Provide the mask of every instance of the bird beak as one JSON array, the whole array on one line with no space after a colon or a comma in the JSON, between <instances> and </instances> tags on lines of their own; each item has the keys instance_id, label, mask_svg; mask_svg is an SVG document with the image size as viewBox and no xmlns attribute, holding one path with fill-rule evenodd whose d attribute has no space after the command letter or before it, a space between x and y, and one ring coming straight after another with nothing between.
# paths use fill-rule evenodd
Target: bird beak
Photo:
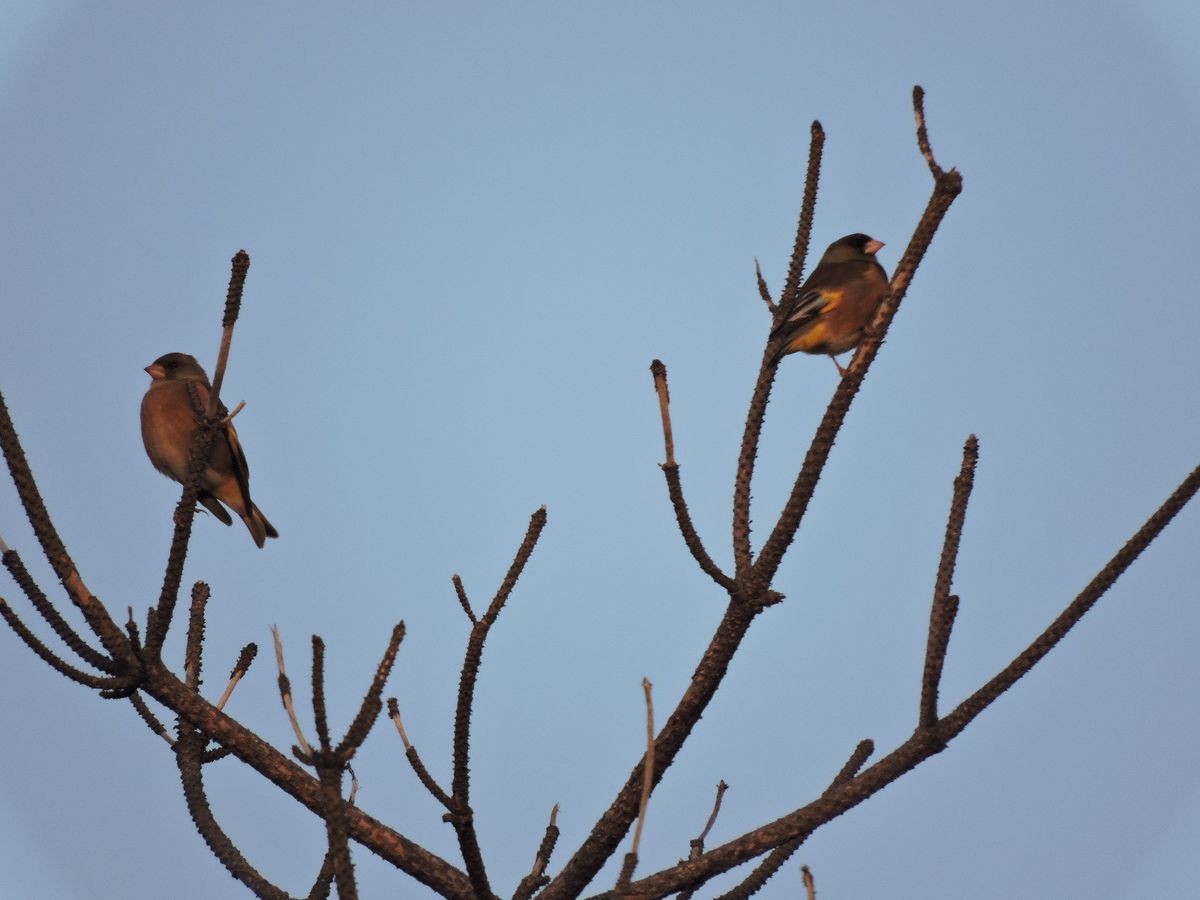
<instances>
[{"instance_id":1,"label":"bird beak","mask_svg":"<svg viewBox=\"0 0 1200 900\"><path fill-rule=\"evenodd\" d=\"M884 242L878 240L872 239L865 245L865 252L871 255L873 255L885 246Z\"/></svg>"},{"instance_id":2,"label":"bird beak","mask_svg":"<svg viewBox=\"0 0 1200 900\"><path fill-rule=\"evenodd\" d=\"M151 364L144 369L151 377L155 381L164 379L166 376L166 371L161 365L155 364Z\"/></svg>"}]
</instances>

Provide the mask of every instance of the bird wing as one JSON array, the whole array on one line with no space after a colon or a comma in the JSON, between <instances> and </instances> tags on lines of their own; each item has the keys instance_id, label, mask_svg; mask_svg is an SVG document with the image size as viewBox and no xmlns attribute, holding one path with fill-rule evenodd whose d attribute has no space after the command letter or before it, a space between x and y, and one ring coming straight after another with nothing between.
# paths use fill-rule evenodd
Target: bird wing
<instances>
[{"instance_id":1,"label":"bird wing","mask_svg":"<svg viewBox=\"0 0 1200 900\"><path fill-rule=\"evenodd\" d=\"M235 429L232 422L227 422L214 436L214 441L224 440L229 448L231 465L247 515L253 508L250 498L248 482L249 475L247 462ZM206 378L198 383L201 401L207 405L211 388ZM228 416L228 411L223 402L218 399L216 415L223 418ZM214 458L218 458L214 452L210 450L210 465L213 465ZM217 469L222 468L218 462Z\"/></svg>"},{"instance_id":2,"label":"bird wing","mask_svg":"<svg viewBox=\"0 0 1200 900\"><path fill-rule=\"evenodd\" d=\"M814 289L806 292L798 297L791 311L771 333L770 338L774 339L800 330L823 314L836 307L842 301L843 291Z\"/></svg>"},{"instance_id":3,"label":"bird wing","mask_svg":"<svg viewBox=\"0 0 1200 900\"><path fill-rule=\"evenodd\" d=\"M224 436L230 446L234 473L242 497L244 501L247 514L254 508L251 502L248 481L249 477L248 464L238 438L236 430L231 422L226 424L223 430Z\"/></svg>"}]
</instances>

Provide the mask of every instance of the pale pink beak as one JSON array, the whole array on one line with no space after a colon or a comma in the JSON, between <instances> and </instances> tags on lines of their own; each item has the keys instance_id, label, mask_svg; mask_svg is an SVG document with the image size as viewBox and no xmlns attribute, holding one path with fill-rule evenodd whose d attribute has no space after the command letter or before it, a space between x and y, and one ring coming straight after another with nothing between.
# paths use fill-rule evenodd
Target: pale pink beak
<instances>
[{"instance_id":1,"label":"pale pink beak","mask_svg":"<svg viewBox=\"0 0 1200 900\"><path fill-rule=\"evenodd\" d=\"M873 255L885 246L884 242L878 240L872 239L865 245L865 252L871 255Z\"/></svg>"},{"instance_id":2,"label":"pale pink beak","mask_svg":"<svg viewBox=\"0 0 1200 900\"><path fill-rule=\"evenodd\" d=\"M155 381L164 379L166 376L166 371L161 365L155 364L151 364L144 369L151 377Z\"/></svg>"}]
</instances>

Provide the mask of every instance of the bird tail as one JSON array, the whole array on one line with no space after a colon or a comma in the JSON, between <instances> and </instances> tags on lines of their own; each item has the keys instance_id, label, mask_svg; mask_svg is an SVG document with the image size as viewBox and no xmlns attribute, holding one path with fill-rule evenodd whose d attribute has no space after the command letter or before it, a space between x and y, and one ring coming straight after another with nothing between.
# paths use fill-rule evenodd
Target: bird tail
<instances>
[{"instance_id":1,"label":"bird tail","mask_svg":"<svg viewBox=\"0 0 1200 900\"><path fill-rule=\"evenodd\" d=\"M241 516L249 531L257 547L262 548L267 538L275 538L279 536L277 531L256 506L252 505L249 514Z\"/></svg>"}]
</instances>

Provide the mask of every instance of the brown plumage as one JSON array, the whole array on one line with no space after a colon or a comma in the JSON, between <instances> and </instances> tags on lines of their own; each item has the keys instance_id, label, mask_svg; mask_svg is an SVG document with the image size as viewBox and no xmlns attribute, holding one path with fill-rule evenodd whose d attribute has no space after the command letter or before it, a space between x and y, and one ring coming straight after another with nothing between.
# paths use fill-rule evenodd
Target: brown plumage
<instances>
[{"instance_id":1,"label":"brown plumage","mask_svg":"<svg viewBox=\"0 0 1200 900\"><path fill-rule=\"evenodd\" d=\"M809 277L798 291L794 302L782 311L780 324L772 331L769 340L778 344L770 365L776 365L782 357L795 352L830 355L841 374L846 372L835 356L857 347L881 302L889 295L890 284L886 273L874 255L884 244L860 232L841 238L830 245Z\"/></svg>"},{"instance_id":2,"label":"brown plumage","mask_svg":"<svg viewBox=\"0 0 1200 900\"><path fill-rule=\"evenodd\" d=\"M187 385L195 384L202 404L207 405L210 386L206 374L194 357L181 353L170 353L160 357L144 369L153 380L141 404L141 429L147 455L156 469L175 481L183 483L187 474L188 455L196 430L195 416ZM264 547L265 539L278 537L278 533L250 499L248 466L234 426L230 421L214 434L207 467L201 478L198 500L218 519L227 525L233 524L231 517L221 504L225 504L243 520L257 546ZM220 415L228 414L222 405Z\"/></svg>"}]
</instances>

